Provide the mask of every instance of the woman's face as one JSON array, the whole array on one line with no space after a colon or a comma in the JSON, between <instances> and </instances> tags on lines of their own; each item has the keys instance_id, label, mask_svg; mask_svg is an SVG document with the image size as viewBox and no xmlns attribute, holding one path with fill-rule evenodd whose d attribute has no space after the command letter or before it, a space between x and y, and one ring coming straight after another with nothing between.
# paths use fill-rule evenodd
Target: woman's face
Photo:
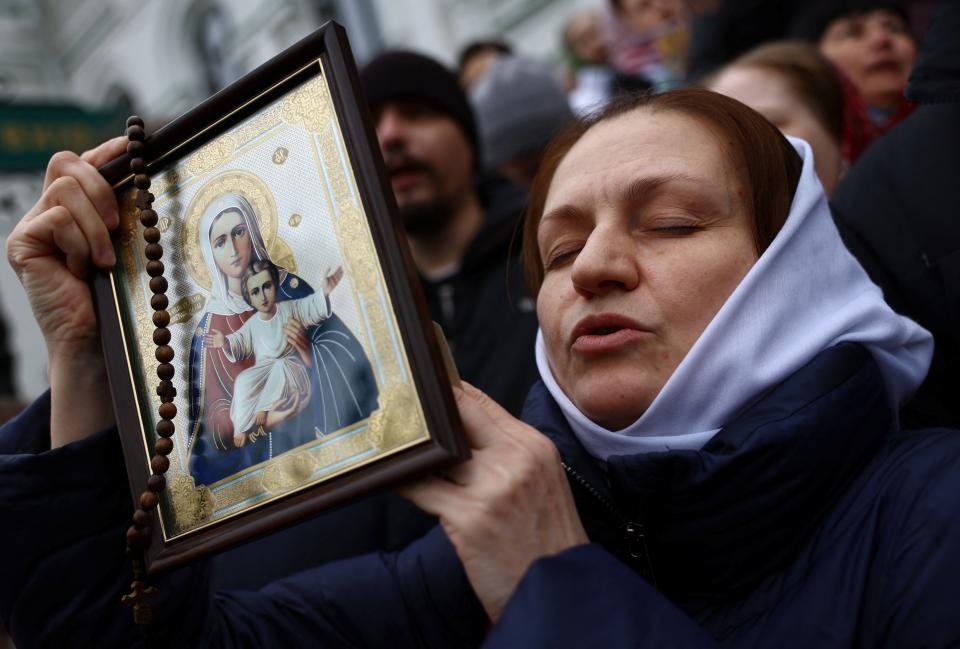
<instances>
[{"instance_id":1,"label":"woman's face","mask_svg":"<svg viewBox=\"0 0 960 649\"><path fill-rule=\"evenodd\" d=\"M640 109L594 126L574 146L560 164L551 183L536 237L546 271L536 305L553 373L561 388L587 417L609 429L618 430L634 422L647 409L682 359L758 257L740 179L715 135L698 121L677 113L655 113Z\"/></svg>"},{"instance_id":2,"label":"woman's face","mask_svg":"<svg viewBox=\"0 0 960 649\"><path fill-rule=\"evenodd\" d=\"M840 144L828 131L810 108L797 95L782 75L768 69L756 67L734 67L725 71L710 84L710 89L740 101L761 114L784 134L801 138L807 141L813 150L816 171L826 193L829 197L838 184L842 169L842 155Z\"/></svg>"},{"instance_id":3,"label":"woman's face","mask_svg":"<svg viewBox=\"0 0 960 649\"><path fill-rule=\"evenodd\" d=\"M623 0L620 4L620 14L623 21L631 30L637 33L644 33L657 28L664 23L675 23L683 16L683 4L677 0Z\"/></svg>"},{"instance_id":4,"label":"woman's face","mask_svg":"<svg viewBox=\"0 0 960 649\"><path fill-rule=\"evenodd\" d=\"M832 22L822 36L819 45L820 51L847 75L869 105L891 109L897 105L905 87L917 53L916 44L909 32L909 28L897 14L886 10L875 10L842 17Z\"/></svg>"},{"instance_id":5,"label":"woman's face","mask_svg":"<svg viewBox=\"0 0 960 649\"><path fill-rule=\"evenodd\" d=\"M219 270L229 278L238 279L242 277L250 262L252 247L251 237L245 222L241 215L236 211L231 210L223 213L214 219L210 233L210 241L215 262Z\"/></svg>"}]
</instances>

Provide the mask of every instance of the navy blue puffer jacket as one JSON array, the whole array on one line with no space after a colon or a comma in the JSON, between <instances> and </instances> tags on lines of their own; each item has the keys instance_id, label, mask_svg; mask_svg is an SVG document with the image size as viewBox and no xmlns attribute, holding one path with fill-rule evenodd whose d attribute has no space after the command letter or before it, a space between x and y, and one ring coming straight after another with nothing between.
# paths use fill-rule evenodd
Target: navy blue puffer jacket
<instances>
[{"instance_id":1,"label":"navy blue puffer jacket","mask_svg":"<svg viewBox=\"0 0 960 649\"><path fill-rule=\"evenodd\" d=\"M246 647L346 646L395 647L563 647L678 647L931 648L960 646L960 433L949 431L890 432L889 408L878 369L864 348L846 343L828 350L744 411L702 449L612 458L604 473L587 457L542 385L533 389L523 417L554 440L567 464L581 516L593 542L538 561L531 566L497 624L490 629L451 546L439 528L399 553L367 556L316 568L276 583L259 592L208 594L202 564L159 579L154 640L159 646ZM123 527L131 511L115 433L109 431L58 450L42 452L50 405L42 401L0 432L0 502L5 520L0 535L0 614L20 649L35 647L141 646L141 640L118 601L128 578L123 558Z\"/></svg>"}]
</instances>

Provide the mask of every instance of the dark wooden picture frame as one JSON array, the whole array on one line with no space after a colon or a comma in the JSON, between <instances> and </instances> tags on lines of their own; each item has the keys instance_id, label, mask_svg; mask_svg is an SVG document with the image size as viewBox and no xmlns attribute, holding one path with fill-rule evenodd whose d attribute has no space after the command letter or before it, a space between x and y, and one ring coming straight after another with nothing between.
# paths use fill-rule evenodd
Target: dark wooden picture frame
<instances>
[{"instance_id":1,"label":"dark wooden picture frame","mask_svg":"<svg viewBox=\"0 0 960 649\"><path fill-rule=\"evenodd\" d=\"M397 356L406 360L414 401L385 404L381 385L379 409L364 420L371 431L377 423L382 452L330 477L310 478L298 485L281 484L270 497L211 521L182 526L170 491L180 499L197 496L196 512L205 511L203 485L186 495L170 482L158 509L153 512L152 536L147 558L150 572L162 571L286 525L357 496L451 464L469 456L440 345L433 330L376 143L376 138L343 27L330 21L323 27L147 138L144 157L158 194L178 182L175 169L191 156L196 159L231 130L252 122L268 107L277 106L310 83L322 83L327 90L344 166L360 219L365 222L378 263L363 270L380 268L381 292L392 314ZM125 293L119 262L118 269L95 277L94 290L113 401L135 506L151 472L149 461L154 436L152 424L159 402L149 389L155 368L143 342L135 343L132 298ZM123 224L114 238L119 259L143 253L136 220L122 217L133 188L126 154L100 170L117 192ZM414 421L428 433L391 451L383 440L397 429L411 426ZM178 416L174 447L183 442L180 431L189 417L191 384L177 396ZM169 250L173 233L162 239L167 276L177 273L175 252ZM190 345L175 351L182 357L197 345L195 337ZM309 105L299 119L310 121L314 116ZM273 163L286 156L286 149L277 148ZM193 315L182 323L195 326ZM178 296L171 294L172 312ZM190 478L188 466L180 470Z\"/></svg>"}]
</instances>

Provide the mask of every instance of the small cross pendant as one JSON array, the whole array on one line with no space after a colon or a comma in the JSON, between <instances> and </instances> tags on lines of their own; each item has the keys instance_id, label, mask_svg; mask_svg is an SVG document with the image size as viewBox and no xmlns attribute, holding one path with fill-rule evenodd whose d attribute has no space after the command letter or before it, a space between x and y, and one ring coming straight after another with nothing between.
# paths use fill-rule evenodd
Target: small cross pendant
<instances>
[{"instance_id":1,"label":"small cross pendant","mask_svg":"<svg viewBox=\"0 0 960 649\"><path fill-rule=\"evenodd\" d=\"M131 591L122 597L121 602L125 604L132 604L135 623L139 625L149 625L152 621L152 610L146 599L158 592L156 588L152 586L148 586L144 581L136 580L131 584Z\"/></svg>"}]
</instances>

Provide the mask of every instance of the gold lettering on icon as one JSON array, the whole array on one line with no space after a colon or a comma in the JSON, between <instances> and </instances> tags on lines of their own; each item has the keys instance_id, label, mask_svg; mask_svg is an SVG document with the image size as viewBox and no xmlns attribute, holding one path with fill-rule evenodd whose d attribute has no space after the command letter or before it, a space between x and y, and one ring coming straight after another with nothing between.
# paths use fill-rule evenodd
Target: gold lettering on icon
<instances>
[{"instance_id":1,"label":"gold lettering on icon","mask_svg":"<svg viewBox=\"0 0 960 649\"><path fill-rule=\"evenodd\" d=\"M157 229L162 233L166 232L170 227L171 223L171 219L167 216L163 216L158 220Z\"/></svg>"},{"instance_id":2,"label":"gold lettering on icon","mask_svg":"<svg viewBox=\"0 0 960 649\"><path fill-rule=\"evenodd\" d=\"M170 322L174 324L189 322L194 316L198 312L202 309L205 303L205 299L202 294L197 293L190 296L180 299L169 308Z\"/></svg>"},{"instance_id":3,"label":"gold lettering on icon","mask_svg":"<svg viewBox=\"0 0 960 649\"><path fill-rule=\"evenodd\" d=\"M153 178L152 181L151 191L157 196L162 196L189 178L191 174L182 168L175 168L167 171L158 178Z\"/></svg>"},{"instance_id":4,"label":"gold lettering on icon","mask_svg":"<svg viewBox=\"0 0 960 649\"><path fill-rule=\"evenodd\" d=\"M282 165L287 159L289 155L289 151L284 147L278 147L274 152L272 156L272 161L278 165Z\"/></svg>"},{"instance_id":5,"label":"gold lettering on icon","mask_svg":"<svg viewBox=\"0 0 960 649\"><path fill-rule=\"evenodd\" d=\"M295 213L290 216L288 223L291 227L298 227L302 221L303 217L297 213Z\"/></svg>"}]
</instances>

